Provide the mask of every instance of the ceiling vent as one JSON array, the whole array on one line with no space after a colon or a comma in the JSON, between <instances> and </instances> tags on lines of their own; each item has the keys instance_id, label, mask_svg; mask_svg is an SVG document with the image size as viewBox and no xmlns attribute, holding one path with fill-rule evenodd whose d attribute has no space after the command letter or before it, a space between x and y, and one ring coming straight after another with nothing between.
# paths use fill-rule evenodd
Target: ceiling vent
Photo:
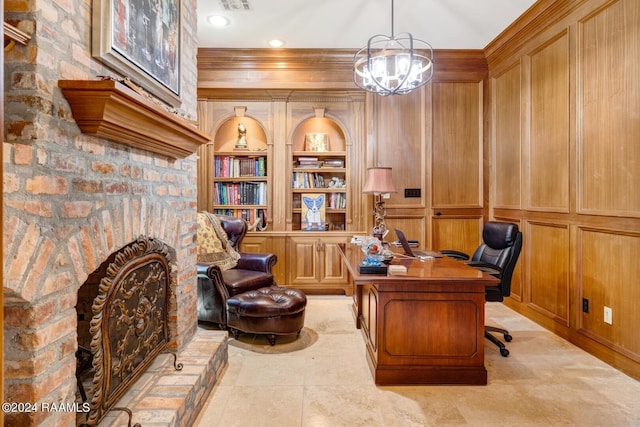
<instances>
[{"instance_id":1,"label":"ceiling vent","mask_svg":"<svg viewBox=\"0 0 640 427\"><path fill-rule=\"evenodd\" d=\"M248 11L252 10L248 0L219 0L221 5L225 11Z\"/></svg>"}]
</instances>

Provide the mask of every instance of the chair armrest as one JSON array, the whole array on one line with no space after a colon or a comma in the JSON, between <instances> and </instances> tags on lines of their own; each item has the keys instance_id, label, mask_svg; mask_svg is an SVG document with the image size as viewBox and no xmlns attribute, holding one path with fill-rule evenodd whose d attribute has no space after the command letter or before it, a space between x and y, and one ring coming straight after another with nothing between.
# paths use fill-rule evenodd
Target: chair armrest
<instances>
[{"instance_id":1,"label":"chair armrest","mask_svg":"<svg viewBox=\"0 0 640 427\"><path fill-rule=\"evenodd\" d=\"M272 273L272 269L277 261L277 257L275 254L267 253L248 253L240 252L240 258L235 268L240 269Z\"/></svg>"},{"instance_id":2,"label":"chair armrest","mask_svg":"<svg viewBox=\"0 0 640 427\"><path fill-rule=\"evenodd\" d=\"M198 263L196 264L197 268L197 273L199 276L202 275L207 275L207 269L209 268L209 264L204 264Z\"/></svg>"},{"instance_id":3,"label":"chair armrest","mask_svg":"<svg viewBox=\"0 0 640 427\"><path fill-rule=\"evenodd\" d=\"M470 261L466 263L466 264L489 274L495 277L500 278L502 273L502 269L496 265L480 261Z\"/></svg>"},{"instance_id":4,"label":"chair armrest","mask_svg":"<svg viewBox=\"0 0 640 427\"><path fill-rule=\"evenodd\" d=\"M467 260L470 258L468 254L459 251L451 250L440 250L439 252L444 255L451 258L458 260Z\"/></svg>"},{"instance_id":5,"label":"chair armrest","mask_svg":"<svg viewBox=\"0 0 640 427\"><path fill-rule=\"evenodd\" d=\"M229 297L229 293L225 285L223 277L222 272L219 267L213 264L207 264L197 263L197 275L201 277L205 276L211 280L218 291L222 297L224 302Z\"/></svg>"}]
</instances>

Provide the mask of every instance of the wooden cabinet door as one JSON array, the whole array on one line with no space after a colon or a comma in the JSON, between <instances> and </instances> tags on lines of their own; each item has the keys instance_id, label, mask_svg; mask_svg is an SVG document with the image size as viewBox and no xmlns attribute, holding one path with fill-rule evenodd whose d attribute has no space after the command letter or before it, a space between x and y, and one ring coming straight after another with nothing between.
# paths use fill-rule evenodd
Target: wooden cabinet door
<instances>
[{"instance_id":1,"label":"wooden cabinet door","mask_svg":"<svg viewBox=\"0 0 640 427\"><path fill-rule=\"evenodd\" d=\"M278 285L285 285L287 282L286 271L287 273L286 239L282 236L266 232L257 232L255 233L248 233L243 240L241 246L241 251L251 253L274 253L277 257L277 262L273 269L274 278Z\"/></svg>"},{"instance_id":2,"label":"wooden cabinet door","mask_svg":"<svg viewBox=\"0 0 640 427\"><path fill-rule=\"evenodd\" d=\"M317 285L319 281L321 265L319 256L318 255L319 247L318 243L319 239L315 236L291 236L288 241L288 253L289 277L288 284L297 286L304 285Z\"/></svg>"},{"instance_id":3,"label":"wooden cabinet door","mask_svg":"<svg viewBox=\"0 0 640 427\"><path fill-rule=\"evenodd\" d=\"M348 272L342 260L338 249L338 245L348 243L345 237L327 237L321 239L319 242L320 247L318 253L322 263L322 268L320 272L320 283L325 284L347 285L351 288L349 281Z\"/></svg>"},{"instance_id":4,"label":"wooden cabinet door","mask_svg":"<svg viewBox=\"0 0 640 427\"><path fill-rule=\"evenodd\" d=\"M306 236L290 236L288 242L288 285L296 286L306 290L321 293L334 293L337 289L347 295L352 295L352 288L348 272L341 259L338 248L339 244L348 242L348 236L332 236L327 233L322 235L317 234Z\"/></svg>"}]
</instances>

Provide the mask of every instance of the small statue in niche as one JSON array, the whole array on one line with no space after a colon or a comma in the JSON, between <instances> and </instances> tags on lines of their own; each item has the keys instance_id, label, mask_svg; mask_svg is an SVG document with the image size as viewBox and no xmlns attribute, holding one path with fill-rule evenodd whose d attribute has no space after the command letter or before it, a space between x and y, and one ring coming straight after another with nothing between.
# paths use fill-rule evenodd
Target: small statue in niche
<instances>
[{"instance_id":1,"label":"small statue in niche","mask_svg":"<svg viewBox=\"0 0 640 427\"><path fill-rule=\"evenodd\" d=\"M238 126L238 138L237 142L235 146L235 149L242 150L248 150L248 147L246 137L246 127L243 123L239 123Z\"/></svg>"}]
</instances>

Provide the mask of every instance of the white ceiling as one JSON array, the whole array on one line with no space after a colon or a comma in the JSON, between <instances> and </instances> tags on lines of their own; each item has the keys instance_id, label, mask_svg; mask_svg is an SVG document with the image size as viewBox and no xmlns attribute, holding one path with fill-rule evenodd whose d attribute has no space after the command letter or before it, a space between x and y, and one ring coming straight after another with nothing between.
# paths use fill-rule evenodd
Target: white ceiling
<instances>
[{"instance_id":1,"label":"white ceiling","mask_svg":"<svg viewBox=\"0 0 640 427\"><path fill-rule=\"evenodd\" d=\"M275 37L286 41L285 48L333 48L358 49L366 45L368 38L376 34L391 35L391 0L198 0L198 47L237 48L268 48L267 42ZM409 32L414 37L428 42L436 49L482 49L533 4L536 0L395 0L394 23L394 33ZM232 21L228 27L221 29L215 28L205 20L210 14L224 14ZM250 11L234 9L244 2L249 4ZM231 10L223 10L223 2L229 3Z\"/></svg>"}]
</instances>

